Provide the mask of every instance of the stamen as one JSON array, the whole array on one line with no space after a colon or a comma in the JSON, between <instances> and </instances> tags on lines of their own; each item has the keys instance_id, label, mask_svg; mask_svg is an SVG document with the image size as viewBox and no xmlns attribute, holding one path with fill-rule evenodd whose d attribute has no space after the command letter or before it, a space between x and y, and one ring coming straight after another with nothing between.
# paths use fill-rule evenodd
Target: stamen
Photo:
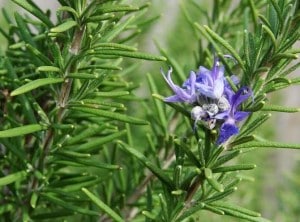
<instances>
[{"instance_id":1,"label":"stamen","mask_svg":"<svg viewBox=\"0 0 300 222\"><path fill-rule=\"evenodd\" d=\"M230 104L228 100L223 96L218 100L218 107L221 112L230 109Z\"/></svg>"},{"instance_id":2,"label":"stamen","mask_svg":"<svg viewBox=\"0 0 300 222\"><path fill-rule=\"evenodd\" d=\"M206 117L207 115L201 106L195 106L191 111L191 118L194 120L201 120L201 119Z\"/></svg>"},{"instance_id":3,"label":"stamen","mask_svg":"<svg viewBox=\"0 0 300 222\"><path fill-rule=\"evenodd\" d=\"M213 116L219 112L219 108L218 108L217 104L213 103L211 104L204 104L203 106L203 110L204 110L211 116Z\"/></svg>"}]
</instances>

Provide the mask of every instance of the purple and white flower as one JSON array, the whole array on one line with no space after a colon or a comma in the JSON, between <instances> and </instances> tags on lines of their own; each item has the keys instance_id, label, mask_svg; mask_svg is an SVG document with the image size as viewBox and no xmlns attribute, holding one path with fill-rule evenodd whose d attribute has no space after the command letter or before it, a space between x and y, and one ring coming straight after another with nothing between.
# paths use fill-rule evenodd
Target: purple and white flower
<instances>
[{"instance_id":1,"label":"purple and white flower","mask_svg":"<svg viewBox=\"0 0 300 222\"><path fill-rule=\"evenodd\" d=\"M175 94L175 95L168 97L164 99L167 102L186 102L192 104L196 102L197 100L197 96L195 87L196 79L196 74L192 71L190 74L190 76L186 81L183 87L184 88L179 87L178 85L174 84L171 77L172 69L173 68L170 68L167 73L167 75L164 74L162 70L161 69L161 74L162 72L164 78L168 84Z\"/></svg>"},{"instance_id":2,"label":"purple and white flower","mask_svg":"<svg viewBox=\"0 0 300 222\"><path fill-rule=\"evenodd\" d=\"M199 122L209 129L213 129L217 126L220 126L219 132L219 136L217 140L218 145L225 143L231 136L236 135L239 131L237 124L248 116L250 112L239 111L240 105L250 97L252 93L251 89L247 87L242 87L235 93L224 76L224 68L219 62L218 58L215 58L213 66L211 70L210 70L200 65L198 72L191 71L189 78L185 81L181 87L173 83L171 78L172 68L169 69L167 75L162 72L164 78L175 94L164 99L167 102L180 102L187 103L193 106L191 110L191 118L195 121L194 130ZM232 81L235 85L239 85L239 79L235 76L231 76Z\"/></svg>"},{"instance_id":3,"label":"purple and white flower","mask_svg":"<svg viewBox=\"0 0 300 222\"><path fill-rule=\"evenodd\" d=\"M223 120L224 122L221 126L218 139L217 140L217 144L221 144L225 142L232 136L238 134L239 130L237 124L239 122L245 119L250 114L249 112L241 111L238 110L239 106L245 101L252 95L252 90L248 87L241 87L235 94L231 92L229 99L230 107L231 108L226 111L222 113L216 115L215 118L218 119Z\"/></svg>"},{"instance_id":4,"label":"purple and white flower","mask_svg":"<svg viewBox=\"0 0 300 222\"><path fill-rule=\"evenodd\" d=\"M218 99L223 95L225 82L224 73L224 67L220 65L218 58L215 58L214 63L212 70L209 70L204 67L200 66L198 73L197 71L196 87L197 91L202 95L213 99Z\"/></svg>"}]
</instances>

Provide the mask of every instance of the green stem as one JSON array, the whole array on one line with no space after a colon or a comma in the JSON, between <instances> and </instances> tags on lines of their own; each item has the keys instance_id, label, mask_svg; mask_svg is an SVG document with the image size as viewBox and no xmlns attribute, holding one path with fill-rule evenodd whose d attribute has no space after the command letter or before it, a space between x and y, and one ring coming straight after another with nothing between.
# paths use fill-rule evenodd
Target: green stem
<instances>
[{"instance_id":1,"label":"green stem","mask_svg":"<svg viewBox=\"0 0 300 222\"><path fill-rule=\"evenodd\" d=\"M205 161L206 163L210 161L209 160L211 155L212 150L211 147L211 139L212 141L211 135L211 131L207 129L205 129L205 147L204 151Z\"/></svg>"},{"instance_id":2,"label":"green stem","mask_svg":"<svg viewBox=\"0 0 300 222\"><path fill-rule=\"evenodd\" d=\"M59 107L57 113L57 123L62 122L64 115L65 107L69 99L70 94L72 86L72 80L70 79L66 79L64 83L62 85L58 100L58 105ZM51 128L47 132L44 140L43 147L43 151L39 159L38 159L36 168L41 172L43 172L45 168L45 161L50 151L53 141L55 134L54 130ZM80 49L80 46L81 42L84 32L85 28L81 27L79 30L75 31L75 35L72 43L70 51L74 53L78 53ZM33 179L29 191L33 191L39 188L39 183L38 178L33 176ZM71 63L69 66L68 72L72 72L76 71L77 65Z\"/></svg>"},{"instance_id":3,"label":"green stem","mask_svg":"<svg viewBox=\"0 0 300 222\"><path fill-rule=\"evenodd\" d=\"M183 207L176 217L177 218L179 218L186 210L190 208L193 203L193 197L194 197L196 193L202 185L205 179L206 178L202 175L199 175L192 184L189 188L186 195L184 207Z\"/></svg>"}]
</instances>

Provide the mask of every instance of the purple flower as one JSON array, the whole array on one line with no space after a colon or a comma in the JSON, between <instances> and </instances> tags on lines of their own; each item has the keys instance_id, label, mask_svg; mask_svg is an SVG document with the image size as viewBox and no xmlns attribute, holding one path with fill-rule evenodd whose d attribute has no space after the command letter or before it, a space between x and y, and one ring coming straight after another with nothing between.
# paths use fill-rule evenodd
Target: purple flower
<instances>
[{"instance_id":1,"label":"purple flower","mask_svg":"<svg viewBox=\"0 0 300 222\"><path fill-rule=\"evenodd\" d=\"M240 88L236 93L232 90L231 86L224 76L224 67L220 64L219 60L216 56L211 71L201 65L197 73L191 71L189 78L185 81L181 87L173 83L171 78L172 68L169 69L166 75L161 71L164 78L175 94L164 99L167 102L185 102L192 105L191 113L191 117L194 121L194 130L196 129L199 122L207 128L211 130L219 126L219 136L216 143L219 145L225 143L231 136L236 135L239 131L237 124L248 116L249 112L240 111L239 108L241 104L251 96L252 92L250 88L246 87ZM230 76L231 80L234 85L239 85L239 79L235 76Z\"/></svg>"},{"instance_id":2,"label":"purple flower","mask_svg":"<svg viewBox=\"0 0 300 222\"><path fill-rule=\"evenodd\" d=\"M247 87L241 87L235 94L231 89L227 88L226 91L230 105L230 109L224 112L220 113L215 116L216 119L223 120L225 121L221 126L218 139L217 140L217 144L219 145L227 141L231 136L236 135L239 131L237 124L239 122L246 118L250 113L248 112L243 111L239 111L238 109L241 103L248 99L252 94L251 88Z\"/></svg>"},{"instance_id":3,"label":"purple flower","mask_svg":"<svg viewBox=\"0 0 300 222\"><path fill-rule=\"evenodd\" d=\"M213 64L212 70L209 70L204 67L200 66L197 74L196 85L196 90L201 94L209 98L216 99L218 99L223 95L225 82L224 73L224 67L220 65L220 63L217 57L215 57L214 62L214 66Z\"/></svg>"},{"instance_id":4,"label":"purple flower","mask_svg":"<svg viewBox=\"0 0 300 222\"><path fill-rule=\"evenodd\" d=\"M191 70L190 75L183 85L183 88L179 87L178 85L174 84L171 78L172 68L170 68L167 73L167 75L164 74L162 70L161 69L161 74L162 72L164 78L168 84L175 94L175 95L165 98L164 101L169 102L186 102L192 104L196 102L197 100L197 95L195 87L196 79L196 74L192 71Z\"/></svg>"},{"instance_id":5,"label":"purple flower","mask_svg":"<svg viewBox=\"0 0 300 222\"><path fill-rule=\"evenodd\" d=\"M179 85L174 84L171 78L172 68L169 69L166 75L161 71L165 80L173 91L175 95L165 98L165 102L186 102L192 104L196 102L199 95L209 98L214 99L220 99L224 92L225 84L224 71L224 67L220 65L219 61L217 57L215 57L214 64L212 70L209 70L204 67L200 66L197 74L192 70L188 79L184 82L182 87L177 86Z\"/></svg>"}]
</instances>

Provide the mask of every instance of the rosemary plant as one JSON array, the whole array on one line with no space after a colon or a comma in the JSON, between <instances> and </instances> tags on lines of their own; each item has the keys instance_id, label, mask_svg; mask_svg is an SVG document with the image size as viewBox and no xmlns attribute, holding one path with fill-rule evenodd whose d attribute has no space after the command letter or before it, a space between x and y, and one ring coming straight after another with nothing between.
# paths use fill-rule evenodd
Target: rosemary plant
<instances>
[{"instance_id":1,"label":"rosemary plant","mask_svg":"<svg viewBox=\"0 0 300 222\"><path fill-rule=\"evenodd\" d=\"M297 0L249 0L236 2L225 0L214 0L211 4L201 5L196 1L182 1L180 5L180 28L193 35L186 37L189 41L180 41L180 45L187 45L181 55L176 51L178 44L169 49L161 46L160 39L155 39L161 56L143 52L139 46L146 41L140 33L147 35L151 24L158 23L160 18L148 1L89 0L58 0L60 6L56 11L56 21L50 19L51 11L44 12L33 0L11 0L25 10L25 14L16 12L12 15L6 10L1 11L8 28L0 27L0 32L8 43L0 58L1 121L0 130L0 221L158 221L171 222L211 220L201 216L205 210L219 215L219 220L223 220L223 215L254 222L268 221L259 213L244 207L229 198L237 191L238 186L246 177L241 172L254 169L256 164L235 162L240 156L264 148L274 149L281 148L300 149L300 145L270 141L256 134L256 130L271 117L271 112L298 112L299 108L271 104L268 98L269 93L300 83L300 78L288 76L300 66L297 60L299 51L295 46L300 37L300 6ZM151 65L140 68L137 60L152 60ZM152 96L143 98L135 92L151 91ZM139 84L146 75L149 88ZM156 64L162 65L161 74Z\"/></svg>"}]
</instances>

